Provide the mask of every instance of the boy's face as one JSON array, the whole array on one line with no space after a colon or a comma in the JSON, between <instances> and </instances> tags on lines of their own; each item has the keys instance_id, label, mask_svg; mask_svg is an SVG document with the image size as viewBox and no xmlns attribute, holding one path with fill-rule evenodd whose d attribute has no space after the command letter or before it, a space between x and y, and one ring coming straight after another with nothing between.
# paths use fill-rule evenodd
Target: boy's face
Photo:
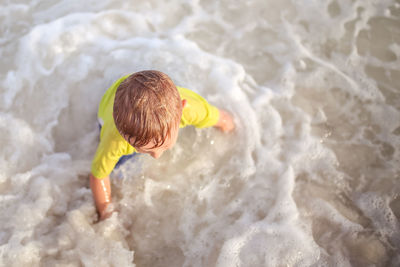
<instances>
[{"instance_id":1,"label":"boy's face","mask_svg":"<svg viewBox=\"0 0 400 267\"><path fill-rule=\"evenodd\" d=\"M155 144L154 141L149 142L149 143L144 146L140 147L135 147L138 153L144 153L148 154L154 158L159 158L163 153L165 151L173 147L175 144L177 140L179 131L179 121L171 130L170 134L162 145L158 147L154 147ZM184 108L187 102L186 100L182 100L182 109Z\"/></svg>"},{"instance_id":2,"label":"boy's face","mask_svg":"<svg viewBox=\"0 0 400 267\"><path fill-rule=\"evenodd\" d=\"M162 145L158 147L154 147L155 144L153 140L146 145L141 147L136 147L137 152L141 153L145 153L148 154L154 158L159 158L163 153L165 151L171 148L175 145L178 136L179 128L179 124L178 124L172 129L171 130L171 134L167 136L167 138L163 144L164 145Z\"/></svg>"}]
</instances>

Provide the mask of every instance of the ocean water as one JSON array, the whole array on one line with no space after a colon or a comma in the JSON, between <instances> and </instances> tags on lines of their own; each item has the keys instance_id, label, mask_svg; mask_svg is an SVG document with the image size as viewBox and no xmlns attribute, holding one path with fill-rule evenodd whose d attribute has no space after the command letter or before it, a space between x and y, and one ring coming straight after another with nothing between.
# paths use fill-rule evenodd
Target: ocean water
<instances>
[{"instance_id":1,"label":"ocean water","mask_svg":"<svg viewBox=\"0 0 400 267\"><path fill-rule=\"evenodd\" d=\"M53 1L1 0L0 16L0 266L193 266L197 267L270 266L400 266L400 0L254 0L234 1L188 0L184 1L60 0ZM114 212L108 220L98 223L87 178L99 136L96 119L97 107L102 94L120 76L144 69L157 69L167 73L177 84L198 92L215 105L232 112L237 128L233 134L224 134L215 129L183 128L175 147L156 160L146 155L140 156L111 174Z\"/></svg>"}]
</instances>

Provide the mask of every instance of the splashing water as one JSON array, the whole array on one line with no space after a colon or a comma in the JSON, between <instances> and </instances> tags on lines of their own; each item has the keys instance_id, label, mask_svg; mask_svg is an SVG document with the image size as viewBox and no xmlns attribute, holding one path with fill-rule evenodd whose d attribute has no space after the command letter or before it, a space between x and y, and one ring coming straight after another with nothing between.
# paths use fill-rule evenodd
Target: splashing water
<instances>
[{"instance_id":1,"label":"splashing water","mask_svg":"<svg viewBox=\"0 0 400 267\"><path fill-rule=\"evenodd\" d=\"M21 0L4 3L0 12L0 146L0 265L9 266L296 266L400 266L400 150L400 2L396 0L365 1L359 0L305 1L282 0L226 1L119 1L28 1ZM87 177L98 140L96 113L100 98L112 82L123 75L144 69L157 69L166 73L178 84L198 92L214 104L229 111L234 115L237 126L235 133L226 135L214 129L200 130L188 127L181 131L177 145L157 161L143 154L111 174L115 213L108 220L94 224L96 216Z\"/></svg>"}]
</instances>

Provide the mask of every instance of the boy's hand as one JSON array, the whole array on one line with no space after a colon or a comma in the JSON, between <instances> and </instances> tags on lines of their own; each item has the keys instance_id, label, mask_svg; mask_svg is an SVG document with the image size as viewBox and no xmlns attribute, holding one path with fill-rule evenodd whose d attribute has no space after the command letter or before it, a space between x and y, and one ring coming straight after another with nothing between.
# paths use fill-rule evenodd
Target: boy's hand
<instances>
[{"instance_id":1,"label":"boy's hand","mask_svg":"<svg viewBox=\"0 0 400 267\"><path fill-rule=\"evenodd\" d=\"M107 205L103 206L102 210L100 210L98 211L99 217L99 221L100 221L104 220L108 218L112 215L113 209L110 207L113 205L109 204L105 204Z\"/></svg>"},{"instance_id":2,"label":"boy's hand","mask_svg":"<svg viewBox=\"0 0 400 267\"><path fill-rule=\"evenodd\" d=\"M220 115L219 119L217 123L214 127L216 127L223 131L224 132L230 132L234 130L235 126L232 116L227 112L223 110L220 109L219 111Z\"/></svg>"}]
</instances>

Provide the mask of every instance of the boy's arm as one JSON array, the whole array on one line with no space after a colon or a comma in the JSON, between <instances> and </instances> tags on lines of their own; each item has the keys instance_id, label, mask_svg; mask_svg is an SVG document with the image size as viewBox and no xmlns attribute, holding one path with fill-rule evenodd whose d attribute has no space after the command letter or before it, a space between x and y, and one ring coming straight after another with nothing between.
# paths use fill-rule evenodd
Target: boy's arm
<instances>
[{"instance_id":1,"label":"boy's arm","mask_svg":"<svg viewBox=\"0 0 400 267\"><path fill-rule=\"evenodd\" d=\"M90 175L89 176L90 184L95 204L100 220L106 219L111 213L107 209L107 208L111 202L111 191L109 175L112 171L119 159L124 154L123 148L126 147L126 142L120 134L111 128L104 128L108 125L104 125L102 130L103 134L101 138L92 162Z\"/></svg>"},{"instance_id":2,"label":"boy's arm","mask_svg":"<svg viewBox=\"0 0 400 267\"><path fill-rule=\"evenodd\" d=\"M208 103L209 102L198 94L188 89L181 87L177 87L181 97L185 102L185 103L181 120L180 127L184 127L188 125L192 125L198 128L202 128L209 127L213 126L225 132L231 132L235 127L235 125L232 116L226 111L218 108Z\"/></svg>"},{"instance_id":3,"label":"boy's arm","mask_svg":"<svg viewBox=\"0 0 400 267\"><path fill-rule=\"evenodd\" d=\"M110 181L108 176L104 178L101 179L95 178L91 172L89 176L90 178L90 185L97 210L99 214L99 220L102 220L107 218L111 215L107 210L108 205L111 203L111 192Z\"/></svg>"}]
</instances>

